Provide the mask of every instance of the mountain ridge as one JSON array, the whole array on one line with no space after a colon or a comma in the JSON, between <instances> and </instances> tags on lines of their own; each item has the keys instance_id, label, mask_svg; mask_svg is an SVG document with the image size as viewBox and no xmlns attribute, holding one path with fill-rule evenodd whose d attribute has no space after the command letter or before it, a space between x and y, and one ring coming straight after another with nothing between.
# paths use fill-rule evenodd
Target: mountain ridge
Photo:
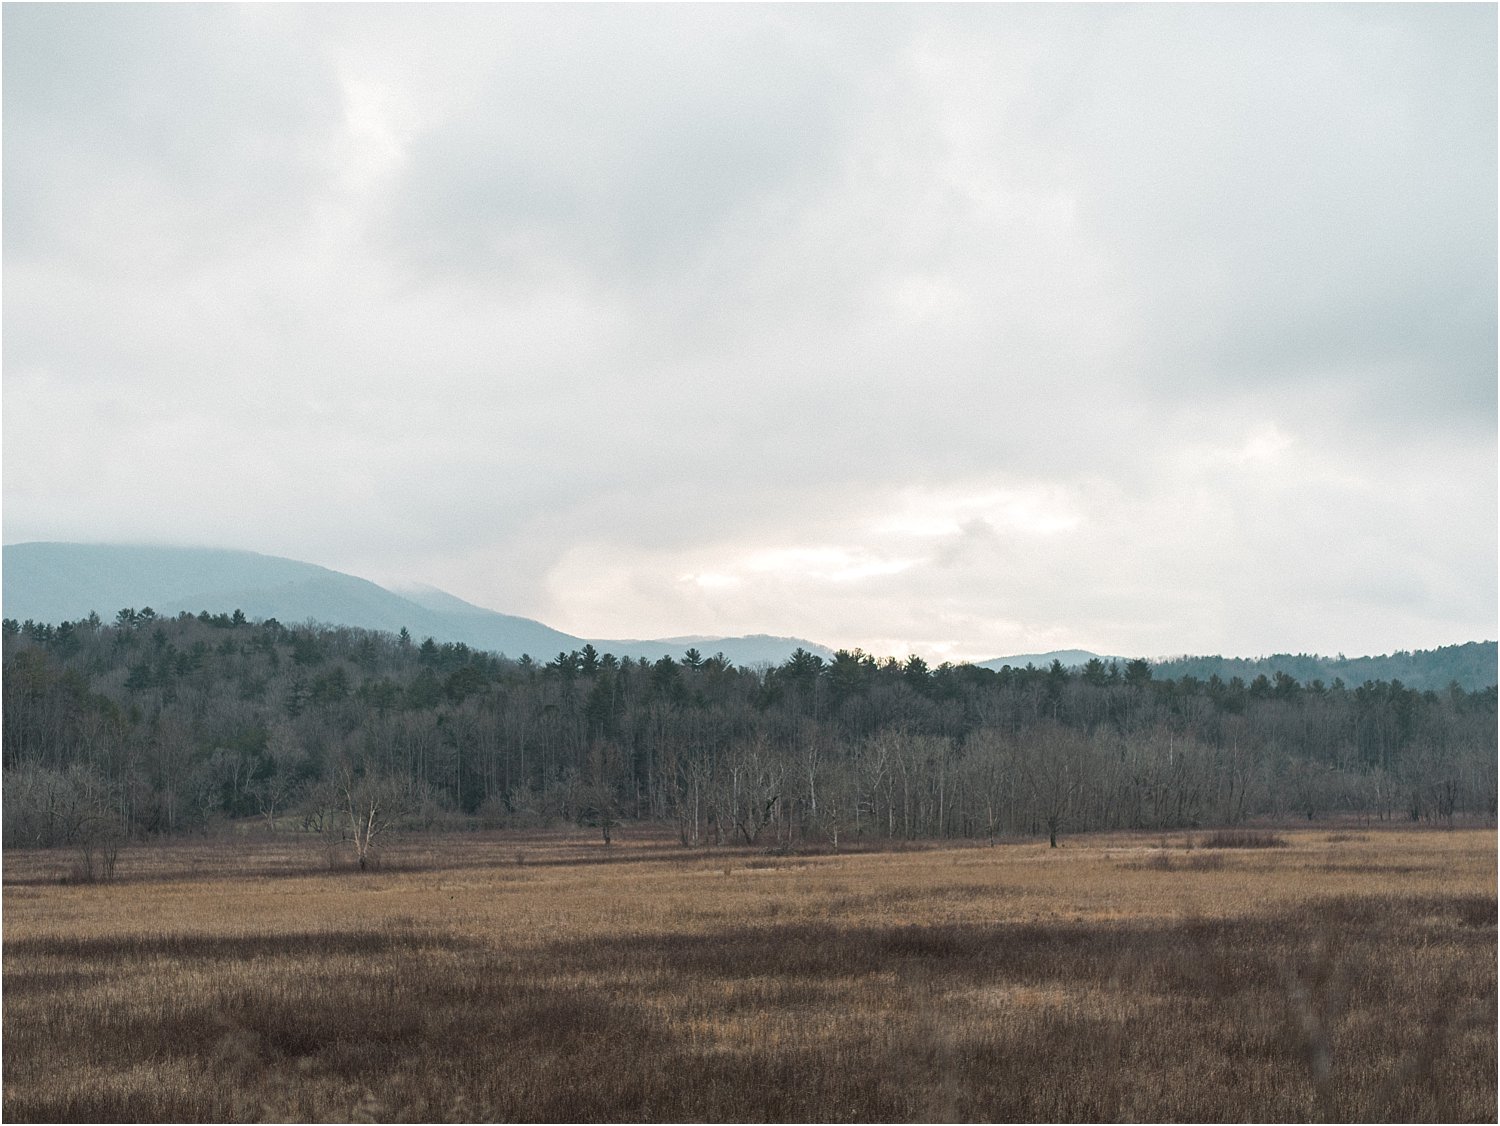
<instances>
[{"instance_id":1,"label":"mountain ridge","mask_svg":"<svg viewBox=\"0 0 1500 1126\"><path fill-rule=\"evenodd\" d=\"M615 640L576 637L527 618L487 609L425 584L398 591L320 565L249 551L217 548L32 542L4 545L0 604L6 617L54 622L82 618L93 612L111 618L121 607L150 608L161 614L239 609L252 618L275 618L289 623L307 620L397 633L405 627L413 636L462 643L515 658L527 655L540 660L590 644L600 651L632 658L682 655L675 639ZM721 650L735 664L781 663L799 646L831 658L832 650L800 638L704 637L700 644L708 656Z\"/></svg>"},{"instance_id":2,"label":"mountain ridge","mask_svg":"<svg viewBox=\"0 0 1500 1126\"><path fill-rule=\"evenodd\" d=\"M721 652L733 663L750 666L781 664L799 647L826 660L834 655L830 648L801 638L756 634L733 637L694 634L655 639L614 639L577 637L533 620L481 607L428 584L413 584L394 590L331 568L251 551L219 548L31 542L4 545L1 603L5 617L51 622L84 618L92 611L111 618L119 608L152 606L159 614L242 611L249 617L352 626L455 642L517 658L525 654L543 660L587 646L622 657L658 660L696 647L705 657ZM1185 676L1252 679L1283 673L1301 681L1341 679L1352 686L1368 680L1400 680L1411 688L1439 690L1456 681L1468 690L1496 684L1496 642L1482 641L1367 657L1274 654L1268 657L1182 656L1150 660L1153 677L1164 679ZM1048 667L1054 660L1075 669L1094 659L1123 666L1127 659L1075 649L994 658L972 663L984 669Z\"/></svg>"}]
</instances>

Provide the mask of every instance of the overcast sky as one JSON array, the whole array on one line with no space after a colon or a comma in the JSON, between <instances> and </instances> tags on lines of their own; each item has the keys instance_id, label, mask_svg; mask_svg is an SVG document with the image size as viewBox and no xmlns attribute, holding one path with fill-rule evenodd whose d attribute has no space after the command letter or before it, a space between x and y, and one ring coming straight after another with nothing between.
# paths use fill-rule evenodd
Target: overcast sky
<instances>
[{"instance_id":1,"label":"overcast sky","mask_svg":"<svg viewBox=\"0 0 1500 1126\"><path fill-rule=\"evenodd\" d=\"M391 584L420 582L584 636L773 633L942 661L1076 646L1114 654L1380 652L1496 637L1496 9L1492 6L873 6L8 6L4 7L4 542L45 539L225 545L298 558Z\"/></svg>"}]
</instances>

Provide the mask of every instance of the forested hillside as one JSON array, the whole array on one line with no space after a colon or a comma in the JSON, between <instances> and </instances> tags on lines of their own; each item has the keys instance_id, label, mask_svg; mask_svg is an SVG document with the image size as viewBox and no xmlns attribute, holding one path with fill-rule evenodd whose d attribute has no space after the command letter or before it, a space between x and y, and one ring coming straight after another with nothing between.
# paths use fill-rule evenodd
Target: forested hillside
<instances>
[{"instance_id":1,"label":"forested hillside","mask_svg":"<svg viewBox=\"0 0 1500 1126\"><path fill-rule=\"evenodd\" d=\"M1431 650L1402 651L1385 655L1349 658L1299 654L1280 654L1259 658L1231 658L1216 656L1187 656L1153 661L1153 674L1159 677L1174 678L1189 675L1204 678L1215 674L1224 678L1239 676L1248 681L1259 675L1273 677L1278 671L1303 681L1342 679L1351 685L1369 680L1399 680L1412 688L1441 690L1455 682L1471 690L1497 684L1497 645L1492 640L1445 646Z\"/></svg>"},{"instance_id":2,"label":"forested hillside","mask_svg":"<svg viewBox=\"0 0 1500 1126\"><path fill-rule=\"evenodd\" d=\"M826 661L802 651L778 668L747 670L690 649L676 659L623 661L587 646L543 662L504 660L463 646L360 630L250 622L239 612L165 618L123 610L114 622L4 623L4 826L7 845L66 843L96 833L131 835L195 832L225 818L262 817L268 826L347 832L350 824L534 824L567 821L609 827L630 818L674 823L684 843L740 842L775 847L876 837L949 837L1232 824L1254 816L1298 817L1345 813L1406 820L1496 815L1496 690L1413 691L1397 681L1302 683L1288 676L1162 680L1146 662L1014 670L876 660L856 650Z\"/></svg>"}]
</instances>

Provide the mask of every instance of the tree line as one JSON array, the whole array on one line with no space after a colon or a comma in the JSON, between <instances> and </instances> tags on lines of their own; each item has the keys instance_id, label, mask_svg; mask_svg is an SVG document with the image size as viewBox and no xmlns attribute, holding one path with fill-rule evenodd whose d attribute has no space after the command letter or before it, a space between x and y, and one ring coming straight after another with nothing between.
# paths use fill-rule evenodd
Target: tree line
<instances>
[{"instance_id":1,"label":"tree line","mask_svg":"<svg viewBox=\"0 0 1500 1126\"><path fill-rule=\"evenodd\" d=\"M382 831L397 824L533 826L566 822L596 826L606 839L621 821L671 823L685 845L734 843L775 848L879 838L1042 836L1099 829L1166 829L1334 814L1443 823L1496 816L1496 688L1415 691L1396 680L1347 685L1337 679L1160 677L1146 660L997 670L839 651L830 660L799 650L780 666L743 668L693 649L652 662L584 649L515 661L455 644L359 629L248 620L240 611L165 616L124 608L108 623L97 617L56 624L4 620L4 840L8 846L112 843L135 837L196 832L233 817L348 837L362 863Z\"/></svg>"}]
</instances>

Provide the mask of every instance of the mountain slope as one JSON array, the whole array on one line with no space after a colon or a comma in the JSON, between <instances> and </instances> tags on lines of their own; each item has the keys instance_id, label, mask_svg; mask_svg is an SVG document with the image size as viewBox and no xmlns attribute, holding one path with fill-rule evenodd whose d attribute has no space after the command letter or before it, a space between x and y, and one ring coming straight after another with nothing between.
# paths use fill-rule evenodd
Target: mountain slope
<instances>
[{"instance_id":1,"label":"mountain slope","mask_svg":"<svg viewBox=\"0 0 1500 1126\"><path fill-rule=\"evenodd\" d=\"M85 617L91 610L110 620L119 608L151 608L161 615L242 609L251 619L273 617L290 624L307 620L395 632L406 627L413 635L476 642L449 634L454 624L447 616L428 609L364 579L303 562L249 552L215 549L49 543L27 543L3 547L3 610L6 617L54 622Z\"/></svg>"},{"instance_id":2,"label":"mountain slope","mask_svg":"<svg viewBox=\"0 0 1500 1126\"><path fill-rule=\"evenodd\" d=\"M721 651L735 664L781 663L797 646L831 656L825 648L796 638L752 637L614 641L606 639L587 641L535 621L482 608L428 585L397 593L361 578L303 562L250 552L219 549L60 543L22 543L3 547L3 616L54 623L86 617L92 610L109 621L120 608L152 608L160 615L241 609L252 619L274 617L289 624L308 620L398 633L404 627L416 638L430 637L516 657L526 654L543 661L591 642L601 653L655 660L695 645L707 656Z\"/></svg>"},{"instance_id":3,"label":"mountain slope","mask_svg":"<svg viewBox=\"0 0 1500 1126\"><path fill-rule=\"evenodd\" d=\"M143 608L147 604L160 613L182 607L224 609L223 599L242 593L263 598L274 592L283 594L332 578L336 573L313 565L254 553L210 549L51 543L8 544L3 550L3 605L6 616L51 621L85 616L92 610L107 618L123 607ZM342 591L364 610L369 608L371 592ZM265 612L250 606L241 606L248 614ZM351 583L380 588L351 578Z\"/></svg>"},{"instance_id":4,"label":"mountain slope","mask_svg":"<svg viewBox=\"0 0 1500 1126\"><path fill-rule=\"evenodd\" d=\"M549 658L561 651L570 651L587 643L600 652L655 661L664 656L679 657L688 649L695 648L705 657L721 653L733 664L749 667L761 664L781 664L796 649L801 647L826 659L832 659L833 650L800 638L763 635L731 636L696 635L655 639L580 639L541 627L547 634L525 635L533 643L530 648L521 650L539 658ZM481 634L498 619L506 623L507 636L521 636L520 623L537 624L482 608L434 587L424 585L399 589L403 596L423 607L442 614L457 627Z\"/></svg>"}]
</instances>

